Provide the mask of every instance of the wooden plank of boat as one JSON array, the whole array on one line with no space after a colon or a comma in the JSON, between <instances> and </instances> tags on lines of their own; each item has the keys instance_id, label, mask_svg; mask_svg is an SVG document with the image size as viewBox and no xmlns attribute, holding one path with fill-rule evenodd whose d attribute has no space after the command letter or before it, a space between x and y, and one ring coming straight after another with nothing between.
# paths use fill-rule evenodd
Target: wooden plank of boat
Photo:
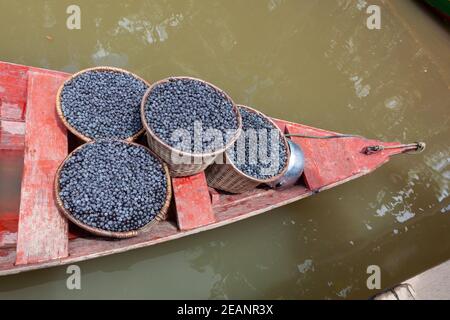
<instances>
[{"instance_id":1,"label":"wooden plank of boat","mask_svg":"<svg viewBox=\"0 0 450 320\"><path fill-rule=\"evenodd\" d=\"M368 146L373 145L393 146L399 143L384 143L380 141L366 139L358 137L351 137L343 139L332 139L331 143L328 139L314 139L292 136L292 140L301 146L305 156L305 167L304 174L305 182L309 189L315 192L319 191L325 187L347 179L352 176L365 174L374 170L381 165L389 160L389 156L398 153L398 150L391 149L383 150L375 154L369 156L363 153L363 149ZM287 123L286 128L286 133L307 136L323 137L339 135L337 133L331 132L298 124L292 125Z\"/></svg>"},{"instance_id":2,"label":"wooden plank of boat","mask_svg":"<svg viewBox=\"0 0 450 320\"><path fill-rule=\"evenodd\" d=\"M176 207L178 226L180 230L188 230L200 227L214 222L215 219L208 188L205 175L204 173L200 173L193 176L188 177L172 178L172 184Z\"/></svg>"},{"instance_id":3,"label":"wooden plank of boat","mask_svg":"<svg viewBox=\"0 0 450 320\"><path fill-rule=\"evenodd\" d=\"M32 70L38 72L55 75L68 76L68 74L62 72L37 68L10 63L0 62L0 119L11 121L25 121L25 116L27 100L28 71Z\"/></svg>"},{"instance_id":4,"label":"wooden plank of boat","mask_svg":"<svg viewBox=\"0 0 450 320\"><path fill-rule=\"evenodd\" d=\"M317 157L321 160L311 160L314 165L305 167L305 174L295 186L282 190L274 190L262 188L257 188L243 194L236 195L228 194L209 189L202 182L204 178L202 174L194 178L184 178L184 187L178 188L175 194L176 209L181 209L176 214L181 216L169 216L168 220L160 222L152 229L134 238L117 241L106 241L101 238L85 235L69 239L68 248L68 256L56 259L25 264L15 264L16 256L15 236L11 234L0 243L0 275L5 275L76 262L153 245L222 226L254 216L278 207L301 199L323 190L328 189L368 173L387 161L391 155L404 152L406 148L382 149L372 155L361 151L370 145L392 146L393 144L379 142L362 138L353 138L336 148L336 139L322 140L308 144L309 140L295 136L293 140L304 148L310 158ZM335 135L336 133L289 122L282 120L274 119L282 131L315 135ZM197 209L212 207L214 222L210 214L197 220L186 219L194 212L189 206L193 192L187 186L197 186L198 190L200 203L196 203ZM54 110L55 91L52 95L48 93L43 93L52 102L41 106L50 110ZM11 64L0 63L0 70L4 69L6 64L11 71ZM3 221L4 215L0 217L0 226L4 225ZM186 216L182 216L187 207ZM175 185L179 185L177 180Z\"/></svg>"},{"instance_id":5,"label":"wooden plank of boat","mask_svg":"<svg viewBox=\"0 0 450 320\"><path fill-rule=\"evenodd\" d=\"M54 71L14 64L10 63L0 62L0 153L3 158L10 158L20 160L23 158L25 135L25 116L27 96L28 72L30 70L51 74L59 75L68 77L68 75L58 71ZM18 216L19 212L0 212L0 248L7 247L15 247L17 242Z\"/></svg>"},{"instance_id":6,"label":"wooden plank of boat","mask_svg":"<svg viewBox=\"0 0 450 320\"><path fill-rule=\"evenodd\" d=\"M30 70L64 76L68 75L58 71L53 71L31 67L10 63L0 62L0 150L22 150L24 146L25 128L25 116L27 100L27 94L28 72Z\"/></svg>"},{"instance_id":7,"label":"wooden plank of boat","mask_svg":"<svg viewBox=\"0 0 450 320\"><path fill-rule=\"evenodd\" d=\"M18 217L17 213L5 213L1 215L0 224L0 248L15 247L17 242Z\"/></svg>"},{"instance_id":8,"label":"wooden plank of boat","mask_svg":"<svg viewBox=\"0 0 450 320\"><path fill-rule=\"evenodd\" d=\"M56 92L66 77L37 72L29 71L28 80L28 91L26 119L25 150L24 165L21 192L21 199L17 242L16 265L26 265L32 263L37 263L62 258L68 256L68 226L67 221L59 212L55 203L53 187L56 169L68 154L67 141L67 134L65 129L58 119L54 108Z\"/></svg>"},{"instance_id":9,"label":"wooden plank of boat","mask_svg":"<svg viewBox=\"0 0 450 320\"><path fill-rule=\"evenodd\" d=\"M0 67L0 117L5 120L16 121L24 121L25 113L25 109L27 98L27 81L28 77L27 73L30 67L3 63Z\"/></svg>"}]
</instances>

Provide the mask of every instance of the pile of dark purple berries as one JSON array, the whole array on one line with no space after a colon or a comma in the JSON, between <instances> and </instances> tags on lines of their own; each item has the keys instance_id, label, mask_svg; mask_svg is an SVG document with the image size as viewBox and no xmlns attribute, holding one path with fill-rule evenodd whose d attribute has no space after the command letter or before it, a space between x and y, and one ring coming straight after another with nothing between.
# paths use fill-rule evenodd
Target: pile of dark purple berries
<instances>
[{"instance_id":1,"label":"pile of dark purple berries","mask_svg":"<svg viewBox=\"0 0 450 320\"><path fill-rule=\"evenodd\" d=\"M228 157L237 168L237 169L251 177L262 180L267 180L280 174L287 164L287 149L280 131L269 121L263 116L257 113L249 111L246 108L238 107L242 118L242 134L230 149L227 150ZM275 144L272 144L272 134L276 137Z\"/></svg>"},{"instance_id":2,"label":"pile of dark purple berries","mask_svg":"<svg viewBox=\"0 0 450 320\"><path fill-rule=\"evenodd\" d=\"M85 145L77 151L67 160L62 168L59 178L60 196L64 207L78 220L87 225L107 231L122 232L136 230L148 224L160 211L165 203L167 191L167 181L162 163L143 147L115 140L101 140Z\"/></svg>"},{"instance_id":3,"label":"pile of dark purple berries","mask_svg":"<svg viewBox=\"0 0 450 320\"><path fill-rule=\"evenodd\" d=\"M238 127L237 116L233 108L233 103L221 92L215 88L201 81L188 78L173 78L154 87L145 104L145 119L151 130L161 139L170 146L178 150L196 154L216 151L224 147L231 139ZM216 129L221 135L220 143L214 138L209 129ZM201 141L195 141L194 136L202 136ZM195 123L201 123L201 129L195 128ZM187 135L191 137L191 141L184 139ZM186 133L180 135L180 131Z\"/></svg>"},{"instance_id":4,"label":"pile of dark purple berries","mask_svg":"<svg viewBox=\"0 0 450 320\"><path fill-rule=\"evenodd\" d=\"M86 137L93 139L101 139L105 138L118 139L126 139L138 133L143 127L141 122L140 113L140 108L142 99L148 86L142 81L128 73L110 70L90 70L82 73L69 81L65 84L61 93L61 108L64 115L69 124Z\"/></svg>"}]
</instances>

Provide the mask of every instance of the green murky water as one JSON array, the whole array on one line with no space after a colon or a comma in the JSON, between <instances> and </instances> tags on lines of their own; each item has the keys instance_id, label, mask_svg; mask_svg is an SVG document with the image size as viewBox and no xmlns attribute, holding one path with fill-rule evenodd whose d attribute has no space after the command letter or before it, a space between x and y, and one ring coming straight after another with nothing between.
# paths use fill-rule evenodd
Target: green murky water
<instances>
[{"instance_id":1,"label":"green murky water","mask_svg":"<svg viewBox=\"0 0 450 320\"><path fill-rule=\"evenodd\" d=\"M448 29L415 1L368 1L381 6L382 21L381 30L367 30L366 25L366 1L339 0L307 1L268 0L234 1L70 1L0 0L0 60L72 72L96 65L110 65L127 68L152 82L171 75L188 75L203 78L225 89L236 102L256 107L273 116L341 132L353 133L386 140L412 141L425 140L428 144L427 152L418 156L401 156L370 175L305 200L230 226L153 247L82 263L82 291L67 291L65 267L0 278L0 298L331 298L366 298L376 293L366 288L366 267L379 264L382 272L382 287L389 287L450 258L450 108L450 41ZM66 7L76 2L81 8L81 30L67 30Z\"/></svg>"}]
</instances>

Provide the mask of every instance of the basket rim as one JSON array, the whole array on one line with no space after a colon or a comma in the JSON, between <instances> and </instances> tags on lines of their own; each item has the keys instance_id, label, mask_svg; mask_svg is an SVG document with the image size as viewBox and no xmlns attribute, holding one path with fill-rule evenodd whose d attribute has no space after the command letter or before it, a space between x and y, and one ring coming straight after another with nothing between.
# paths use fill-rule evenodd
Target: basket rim
<instances>
[{"instance_id":1,"label":"basket rim","mask_svg":"<svg viewBox=\"0 0 450 320\"><path fill-rule=\"evenodd\" d=\"M92 71L105 71L123 73L127 74L145 83L149 87L152 85L144 79L136 74L126 70L120 68L105 66L99 66L81 70L76 73L72 75L67 79L64 82L59 88L57 92L56 99L56 107L57 113L59 117L67 129L73 134L77 137L86 142L102 139L109 139L107 138L101 138L97 139L88 137L79 131L73 126L68 122L62 110L62 106L61 97L62 91L67 83L84 73ZM131 136L119 140L131 142L137 139L141 135L145 132L144 125L140 130ZM115 138L108 138L113 140Z\"/></svg>"},{"instance_id":2,"label":"basket rim","mask_svg":"<svg viewBox=\"0 0 450 320\"><path fill-rule=\"evenodd\" d=\"M163 220L169 208L172 197L172 185L169 170L167 165L161 158L148 148L140 144L133 142L116 139L102 139L108 141L118 141L126 144L133 145L144 148L146 150L160 162L164 169L166 180L167 180L166 195L165 201L159 213L150 221L145 225L135 230L122 232L110 231L90 226L80 221L73 216L68 209L65 208L59 193L60 193L60 189L59 178L63 167L71 156L89 144L93 144L98 142L98 140L91 141L83 144L72 151L59 166L56 172L54 180L54 189L57 206L59 210L66 218L79 227L95 235L113 238L122 239L134 237L147 230L156 222Z\"/></svg>"},{"instance_id":3,"label":"basket rim","mask_svg":"<svg viewBox=\"0 0 450 320\"><path fill-rule=\"evenodd\" d=\"M237 107L242 108L262 116L268 120L279 132L285 146L287 155L287 160L283 169L280 173L274 176L269 179L261 179L255 178L250 176L238 169L228 156L226 151L225 154L226 165L229 165L240 174L241 174L246 178L255 182L258 182L259 184L270 183L275 181L282 177L287 171L291 154L288 142L282 131L270 117L259 111L255 109L248 106L239 104Z\"/></svg>"},{"instance_id":4,"label":"basket rim","mask_svg":"<svg viewBox=\"0 0 450 320\"><path fill-rule=\"evenodd\" d=\"M195 158L198 157L204 158L217 156L223 153L238 139L241 134L242 128L242 119L240 114L239 109L232 99L228 94L218 87L204 80L198 78L187 76L173 76L158 81L153 83L148 89L145 94L142 100L141 107L141 120L143 124L144 128L149 135L160 144L172 152L176 152L182 156ZM185 79L198 81L210 86L215 90L223 94L228 101L231 102L238 124L238 126L233 136L230 140L224 147L213 152L196 154L179 150L169 145L155 134L148 124L146 119L145 110L146 103L150 95L155 87L161 84L168 82L172 80L181 80Z\"/></svg>"}]
</instances>

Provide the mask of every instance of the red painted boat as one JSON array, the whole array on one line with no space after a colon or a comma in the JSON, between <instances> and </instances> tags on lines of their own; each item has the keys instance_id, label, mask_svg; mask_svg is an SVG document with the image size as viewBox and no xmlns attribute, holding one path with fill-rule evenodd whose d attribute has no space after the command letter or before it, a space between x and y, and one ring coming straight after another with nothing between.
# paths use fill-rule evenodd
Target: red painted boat
<instances>
[{"instance_id":1,"label":"red painted boat","mask_svg":"<svg viewBox=\"0 0 450 320\"><path fill-rule=\"evenodd\" d=\"M173 178L174 199L168 219L157 224L153 229L134 238L117 241L110 241L84 233L68 223L57 210L53 192L53 182L57 167L76 143L57 118L55 107L55 97L58 88L69 75L64 73L19 65L0 62L0 157L19 155L17 159L24 159L19 212L0 212L0 275L6 275L20 272L72 263L153 245L222 226L251 217L309 196L369 173L388 161L390 156L416 149L415 145L401 145L354 137L343 139L313 139L302 137L292 137L293 141L302 147L306 158L304 174L295 186L282 190L259 188L243 194L233 195L219 192L207 187L204 173L184 178ZM274 119L280 128L288 134L312 136L330 136L336 133L286 121Z\"/></svg>"}]
</instances>

